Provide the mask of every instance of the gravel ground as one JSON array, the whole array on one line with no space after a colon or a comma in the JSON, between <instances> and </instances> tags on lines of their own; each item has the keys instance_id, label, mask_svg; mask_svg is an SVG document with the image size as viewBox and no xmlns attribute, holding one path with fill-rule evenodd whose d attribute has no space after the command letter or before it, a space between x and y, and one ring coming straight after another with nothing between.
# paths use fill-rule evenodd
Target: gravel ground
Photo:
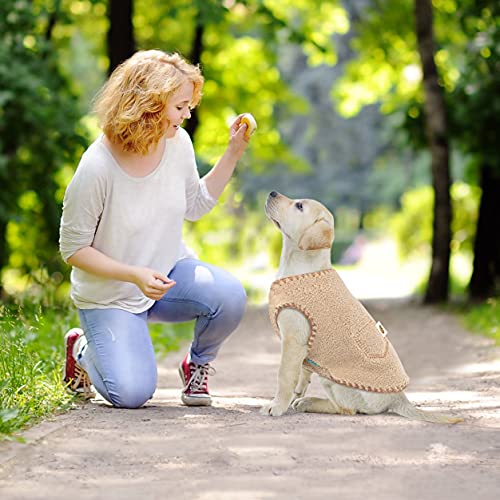
<instances>
[{"instance_id":1,"label":"gravel ground","mask_svg":"<svg viewBox=\"0 0 500 500\"><path fill-rule=\"evenodd\" d=\"M215 364L217 373L210 382L215 404L209 408L191 408L180 405L177 365L184 353L174 353L159 362L159 386L154 398L140 410L119 410L99 401L87 403L30 429L24 434L28 444L0 442L0 498L5 499L236 499L322 499L326 498L361 499L497 499L500 491L500 352L490 341L466 332L452 315L401 300L379 300L366 303L373 315L383 323L411 378L407 394L412 401L430 410L448 411L466 418L462 425L441 425L410 421L394 415L346 416L288 413L279 419L259 415L260 405L274 395L279 358L279 343L270 326L266 308L249 308L241 325L222 350ZM315 379L309 393L321 395L321 388Z\"/></svg>"}]
</instances>

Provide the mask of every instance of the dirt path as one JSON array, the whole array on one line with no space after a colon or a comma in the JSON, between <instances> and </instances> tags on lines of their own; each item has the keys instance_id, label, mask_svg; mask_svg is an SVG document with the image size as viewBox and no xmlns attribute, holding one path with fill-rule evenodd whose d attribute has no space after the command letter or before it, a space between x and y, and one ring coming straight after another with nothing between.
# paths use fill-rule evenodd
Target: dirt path
<instances>
[{"instance_id":1,"label":"dirt path","mask_svg":"<svg viewBox=\"0 0 500 500\"><path fill-rule=\"evenodd\" d=\"M408 392L409 398L430 409L448 410L466 417L465 424L450 426L412 422L396 416L337 416L288 413L280 418L262 417L259 413L260 404L273 396L279 356L279 343L272 333L265 308L249 309L243 323L224 348L216 364L217 374L210 383L216 401L212 408L190 408L179 405L177 364L182 354L173 354L161 363L159 388L153 400L141 410L117 410L100 403L92 403L37 426L26 433L29 445L0 443L0 499L226 499L230 500L339 498L346 499L497 499L500 485L500 353L488 340L465 333L453 317L435 310L392 300L367 303L372 314L383 322L412 379ZM311 393L322 394L316 380L312 385Z\"/></svg>"}]
</instances>

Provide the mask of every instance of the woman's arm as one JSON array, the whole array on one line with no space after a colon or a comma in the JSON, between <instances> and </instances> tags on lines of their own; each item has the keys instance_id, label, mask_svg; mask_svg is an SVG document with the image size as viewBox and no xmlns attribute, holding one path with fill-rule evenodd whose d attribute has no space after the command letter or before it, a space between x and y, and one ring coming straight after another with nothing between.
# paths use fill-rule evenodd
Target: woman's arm
<instances>
[{"instance_id":1,"label":"woman's arm","mask_svg":"<svg viewBox=\"0 0 500 500\"><path fill-rule=\"evenodd\" d=\"M208 174L204 178L209 194L215 199L219 198L232 175L238 161L244 152L248 144L248 139L244 138L247 127L246 123L240 126L242 115L239 115L231 126L230 133L230 140L227 148L225 152Z\"/></svg>"},{"instance_id":2,"label":"woman's arm","mask_svg":"<svg viewBox=\"0 0 500 500\"><path fill-rule=\"evenodd\" d=\"M143 267L133 266L121 263L109 257L92 247L85 247L80 249L66 260L71 265L92 274L109 279L133 283L139 287L146 297L156 300L161 299L167 291L175 285L175 281L171 280L162 273L155 270Z\"/></svg>"}]
</instances>

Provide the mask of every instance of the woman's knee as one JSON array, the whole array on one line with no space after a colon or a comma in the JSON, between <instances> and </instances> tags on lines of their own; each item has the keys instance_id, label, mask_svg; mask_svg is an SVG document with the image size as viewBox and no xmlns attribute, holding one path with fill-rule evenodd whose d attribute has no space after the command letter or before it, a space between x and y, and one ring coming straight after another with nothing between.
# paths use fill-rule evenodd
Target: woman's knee
<instances>
[{"instance_id":1,"label":"woman's knee","mask_svg":"<svg viewBox=\"0 0 500 500\"><path fill-rule=\"evenodd\" d=\"M233 287L229 301L233 310L235 315L241 319L245 310L247 301L247 295L245 290L242 284L238 281Z\"/></svg>"},{"instance_id":2,"label":"woman's knee","mask_svg":"<svg viewBox=\"0 0 500 500\"><path fill-rule=\"evenodd\" d=\"M223 312L225 318L236 326L240 323L245 311L247 300L246 290L238 280L235 279L230 285L225 288L225 293L220 298L220 307Z\"/></svg>"},{"instance_id":3,"label":"woman's knee","mask_svg":"<svg viewBox=\"0 0 500 500\"><path fill-rule=\"evenodd\" d=\"M118 381L112 384L108 384L107 390L113 406L120 408L135 409L143 406L146 402L152 398L156 388L156 377L152 380L141 380L137 377L128 377L124 380Z\"/></svg>"}]
</instances>

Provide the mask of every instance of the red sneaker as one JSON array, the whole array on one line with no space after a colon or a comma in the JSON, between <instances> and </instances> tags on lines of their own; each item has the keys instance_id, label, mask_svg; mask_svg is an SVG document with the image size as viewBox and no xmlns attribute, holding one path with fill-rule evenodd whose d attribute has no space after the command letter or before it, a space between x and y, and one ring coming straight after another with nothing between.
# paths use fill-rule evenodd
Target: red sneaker
<instances>
[{"instance_id":1,"label":"red sneaker","mask_svg":"<svg viewBox=\"0 0 500 500\"><path fill-rule=\"evenodd\" d=\"M87 373L84 369L77 364L75 356L75 346L80 338L84 336L83 330L77 328L73 328L64 336L65 352L65 365L64 382L68 384L68 388L75 392L83 394L86 399L90 399L96 395L91 389L91 383Z\"/></svg>"},{"instance_id":2,"label":"red sneaker","mask_svg":"<svg viewBox=\"0 0 500 500\"><path fill-rule=\"evenodd\" d=\"M208 389L208 375L215 375L215 369L208 364L202 365L198 365L191 361L189 352L179 366L179 373L184 385L181 396L183 403L188 406L209 406L212 402Z\"/></svg>"}]
</instances>

